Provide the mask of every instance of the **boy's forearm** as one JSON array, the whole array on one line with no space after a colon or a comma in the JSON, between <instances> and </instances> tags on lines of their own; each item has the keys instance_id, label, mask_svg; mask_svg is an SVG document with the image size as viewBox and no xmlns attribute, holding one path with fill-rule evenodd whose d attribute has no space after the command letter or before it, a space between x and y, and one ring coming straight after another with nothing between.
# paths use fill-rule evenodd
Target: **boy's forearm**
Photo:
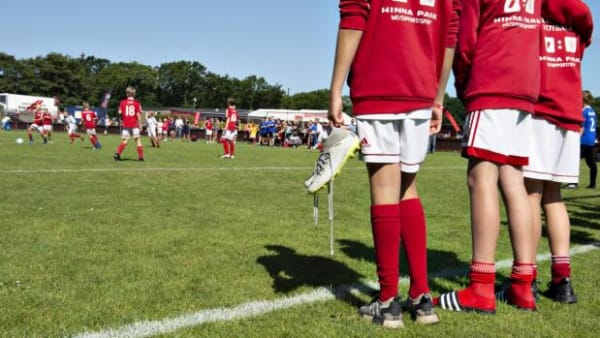
<instances>
[{"instance_id":1,"label":"boy's forearm","mask_svg":"<svg viewBox=\"0 0 600 338\"><path fill-rule=\"evenodd\" d=\"M455 52L455 48L446 48L445 53L444 60L438 86L436 97L434 101L434 105L443 105L446 91L447 85L449 78L450 72L452 68L454 57Z\"/></svg>"},{"instance_id":2,"label":"boy's forearm","mask_svg":"<svg viewBox=\"0 0 600 338\"><path fill-rule=\"evenodd\" d=\"M330 90L332 94L341 94L342 89L360 42L363 32L359 30L340 29L338 34L334 66Z\"/></svg>"}]
</instances>

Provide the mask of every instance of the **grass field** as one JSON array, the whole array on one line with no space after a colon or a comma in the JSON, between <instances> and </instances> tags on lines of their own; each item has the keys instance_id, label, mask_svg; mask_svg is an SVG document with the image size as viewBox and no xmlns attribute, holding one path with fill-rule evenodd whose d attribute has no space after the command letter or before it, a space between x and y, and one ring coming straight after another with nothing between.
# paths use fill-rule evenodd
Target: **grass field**
<instances>
[{"instance_id":1,"label":"grass field","mask_svg":"<svg viewBox=\"0 0 600 338\"><path fill-rule=\"evenodd\" d=\"M369 199L365 165L351 159L335 183L335 255L330 257L326 197L322 197L320 224L313 224L312 197L306 194L301 183L310 173L317 153L303 149L267 148L238 144L235 160L220 160L221 146L201 143L163 143L160 149L146 148L145 162L137 162L132 143L122 156L130 161L115 162L111 157L119 140L116 136L99 136L105 148L93 152L88 142L68 144L65 133L55 133L53 144L15 144L15 137L25 137L24 132L1 132L0 143L0 337L126 336L193 337L373 337L398 335L432 337L587 337L600 329L600 298L597 292L600 261L600 190L563 190L572 220L573 280L580 302L576 305L558 305L542 297L537 313L525 313L500 303L495 317L439 311L442 323L426 328L405 317L406 328L399 332L379 328L357 317L357 306L371 298L376 279L369 221ZM428 157L419 175L420 191L428 218L429 262L433 295L464 286L470 255L470 241L468 199L465 180L466 161L454 153L436 153ZM500 263L499 278L508 275L512 256L504 216L497 258ZM544 291L549 278L548 244L543 238L539 253L539 286ZM587 169L583 163L581 185L587 185ZM404 295L409 287L403 279L400 292Z\"/></svg>"}]
</instances>

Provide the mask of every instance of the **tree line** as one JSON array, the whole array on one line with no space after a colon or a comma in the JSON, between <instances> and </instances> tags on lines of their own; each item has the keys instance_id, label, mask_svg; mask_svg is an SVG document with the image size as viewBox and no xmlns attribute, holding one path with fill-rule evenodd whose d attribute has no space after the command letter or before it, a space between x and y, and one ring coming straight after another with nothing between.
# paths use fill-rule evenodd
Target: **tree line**
<instances>
[{"instance_id":1,"label":"tree line","mask_svg":"<svg viewBox=\"0 0 600 338\"><path fill-rule=\"evenodd\" d=\"M99 105L106 92L110 91L112 95L108 106L110 111L114 112L128 85L134 85L138 90L138 97L145 107L214 108L223 106L228 97L235 97L239 109L277 108L282 109L328 109L329 93L327 89L318 89L310 92L298 93L290 96L281 84L270 84L262 77L253 75L240 79L211 72L198 61L180 61L164 63L155 67L133 62L112 62L107 59L83 55L76 57L55 53L32 58L18 59L11 55L0 52L0 92L51 97L59 97L61 106L70 105L79 105L84 101L88 101L93 105ZM465 110L459 99L447 95L445 101L446 107L454 116L461 126L464 120ZM344 110L351 114L351 103L348 97L344 97ZM600 107L600 96L593 102L596 112Z\"/></svg>"},{"instance_id":2,"label":"tree line","mask_svg":"<svg viewBox=\"0 0 600 338\"><path fill-rule=\"evenodd\" d=\"M107 59L83 55L76 57L55 53L39 56L33 58L17 59L13 56L0 52L0 92L51 97L60 97L60 105L79 105L84 101L88 101L93 105L99 105L106 92L111 92L112 96L109 102L109 108L116 109L119 101L123 96L127 86L132 85L138 89L138 97L145 107L177 107L181 108L222 107L228 97L235 97L238 108L245 109L271 108L298 109L306 108L319 109L326 109L328 105L328 90L321 90L289 96L281 84L270 84L262 77L255 75L248 76L242 79L210 72L204 65L196 61L180 61L164 63L159 66L154 67L134 62L112 62Z\"/></svg>"}]
</instances>

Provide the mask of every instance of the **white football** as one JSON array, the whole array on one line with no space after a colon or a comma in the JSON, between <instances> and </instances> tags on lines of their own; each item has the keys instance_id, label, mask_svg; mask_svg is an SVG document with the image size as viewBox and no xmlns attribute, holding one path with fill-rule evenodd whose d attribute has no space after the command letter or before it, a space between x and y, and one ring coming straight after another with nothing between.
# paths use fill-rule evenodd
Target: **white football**
<instances>
[{"instance_id":1,"label":"white football","mask_svg":"<svg viewBox=\"0 0 600 338\"><path fill-rule=\"evenodd\" d=\"M24 141L22 137L21 139L20 137L16 139L16 143L19 144L23 144Z\"/></svg>"}]
</instances>

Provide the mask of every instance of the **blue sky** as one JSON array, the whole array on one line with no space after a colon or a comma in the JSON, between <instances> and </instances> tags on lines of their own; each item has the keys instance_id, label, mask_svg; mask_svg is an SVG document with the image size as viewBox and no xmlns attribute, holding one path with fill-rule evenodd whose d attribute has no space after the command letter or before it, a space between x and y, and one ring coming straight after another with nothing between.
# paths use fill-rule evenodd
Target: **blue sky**
<instances>
[{"instance_id":1,"label":"blue sky","mask_svg":"<svg viewBox=\"0 0 600 338\"><path fill-rule=\"evenodd\" d=\"M263 76L270 84L279 84L291 94L329 87L338 21L338 0L192 0L149 1L133 0L125 1L107 0L92 2L77 0L61 0L47 1L20 0L5 2L2 6L3 20L0 35L0 50L19 58L28 58L53 52L76 56L82 53L115 61L134 61L154 66L173 61L198 61L215 73L241 78L251 75ZM584 87L592 90L595 96L600 96L600 31L596 31L591 47L587 51L583 61ZM600 4L596 1L587 1L593 13L597 29L600 29ZM451 84L448 92L455 93Z\"/></svg>"}]
</instances>

